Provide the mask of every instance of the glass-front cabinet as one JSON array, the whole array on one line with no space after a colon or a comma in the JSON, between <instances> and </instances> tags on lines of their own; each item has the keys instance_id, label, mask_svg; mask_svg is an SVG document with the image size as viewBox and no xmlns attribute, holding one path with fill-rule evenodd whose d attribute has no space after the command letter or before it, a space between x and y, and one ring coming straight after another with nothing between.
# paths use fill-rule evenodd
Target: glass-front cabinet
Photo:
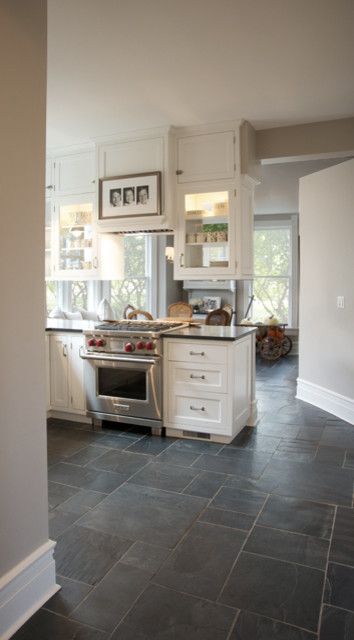
<instances>
[{"instance_id":1,"label":"glass-front cabinet","mask_svg":"<svg viewBox=\"0 0 354 640\"><path fill-rule=\"evenodd\" d=\"M54 270L56 278L72 279L76 280L92 278L97 271L98 267L96 233L94 215L94 203L91 193L86 196L75 196L57 199L54 204L55 227L54 231L55 243L55 251Z\"/></svg>"},{"instance_id":2,"label":"glass-front cabinet","mask_svg":"<svg viewBox=\"0 0 354 640\"><path fill-rule=\"evenodd\" d=\"M209 185L206 189L195 188L179 191L179 209L183 222L180 226L176 241L175 270L177 277L186 278L199 278L216 276L220 277L231 276L235 271L235 189L211 190Z\"/></svg>"}]
</instances>

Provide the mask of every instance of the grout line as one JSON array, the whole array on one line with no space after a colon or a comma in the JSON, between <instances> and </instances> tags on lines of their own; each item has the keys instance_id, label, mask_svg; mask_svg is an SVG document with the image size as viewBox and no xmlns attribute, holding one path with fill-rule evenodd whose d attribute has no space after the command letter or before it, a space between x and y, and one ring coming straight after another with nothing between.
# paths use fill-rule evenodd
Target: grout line
<instances>
[{"instance_id":1,"label":"grout line","mask_svg":"<svg viewBox=\"0 0 354 640\"><path fill-rule=\"evenodd\" d=\"M79 625L79 631L81 626L82 627L96 631L102 632L102 629L98 628L86 623L76 620L74 620L63 614L46 608L45 605L40 609L44 609L49 613L53 615L68 621L72 623L74 622L75 624Z\"/></svg>"},{"instance_id":2,"label":"grout line","mask_svg":"<svg viewBox=\"0 0 354 640\"><path fill-rule=\"evenodd\" d=\"M317 633L320 634L322 619L324 603L325 588L326 588L328 568L330 552L332 544L334 529L337 516L337 507L336 505L333 519L332 526L327 555L326 562L323 587L321 598L320 612L318 622Z\"/></svg>"},{"instance_id":3,"label":"grout line","mask_svg":"<svg viewBox=\"0 0 354 640\"><path fill-rule=\"evenodd\" d=\"M228 633L225 640L230 640L235 627L239 616L241 612L241 610L237 610L235 616Z\"/></svg>"},{"instance_id":4,"label":"grout line","mask_svg":"<svg viewBox=\"0 0 354 640\"><path fill-rule=\"evenodd\" d=\"M300 566L305 568L309 568L313 570L319 571L321 573L325 573L325 568L322 569L318 567L316 567L312 565L301 563L277 557L278 556L271 556L271 555L258 552L250 551L244 548L243 553L254 556L262 557L273 560L297 566Z\"/></svg>"},{"instance_id":5,"label":"grout line","mask_svg":"<svg viewBox=\"0 0 354 640\"><path fill-rule=\"evenodd\" d=\"M269 499L270 495L271 494L267 494L263 504L251 528L246 536L244 541L235 559L220 591L216 600L216 602L220 602L220 599L224 591L226 585L241 554L244 549L247 542L257 523Z\"/></svg>"},{"instance_id":6,"label":"grout line","mask_svg":"<svg viewBox=\"0 0 354 640\"><path fill-rule=\"evenodd\" d=\"M341 611L348 612L346 613L354 614L354 610L346 609L343 607L342 607L328 603L323 603L323 606L327 606L327 607L335 609L339 609Z\"/></svg>"}]
</instances>

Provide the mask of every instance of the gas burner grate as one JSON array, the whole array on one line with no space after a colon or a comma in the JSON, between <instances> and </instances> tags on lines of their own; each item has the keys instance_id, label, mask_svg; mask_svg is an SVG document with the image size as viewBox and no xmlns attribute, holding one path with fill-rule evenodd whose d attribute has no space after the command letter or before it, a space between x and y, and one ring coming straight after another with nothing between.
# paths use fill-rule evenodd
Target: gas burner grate
<instances>
[{"instance_id":1,"label":"gas burner grate","mask_svg":"<svg viewBox=\"0 0 354 640\"><path fill-rule=\"evenodd\" d=\"M174 322L142 321L119 321L103 323L95 325L95 329L102 331L127 332L137 332L148 331L154 333L166 331L168 329L176 328L182 326L183 322Z\"/></svg>"}]
</instances>

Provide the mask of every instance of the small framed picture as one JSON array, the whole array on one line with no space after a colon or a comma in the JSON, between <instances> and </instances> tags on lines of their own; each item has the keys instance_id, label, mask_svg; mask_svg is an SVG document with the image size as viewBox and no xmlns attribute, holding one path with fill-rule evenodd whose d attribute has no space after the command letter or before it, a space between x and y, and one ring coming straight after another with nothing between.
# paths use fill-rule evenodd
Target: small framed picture
<instances>
[{"instance_id":1,"label":"small framed picture","mask_svg":"<svg viewBox=\"0 0 354 640\"><path fill-rule=\"evenodd\" d=\"M211 296L206 296L204 297L203 298L203 305L205 310L207 311L211 311L217 309L219 309L221 304L221 297Z\"/></svg>"},{"instance_id":2,"label":"small framed picture","mask_svg":"<svg viewBox=\"0 0 354 640\"><path fill-rule=\"evenodd\" d=\"M113 218L161 215L161 172L154 172L150 173L145 173L99 179L99 219L115 219Z\"/></svg>"}]
</instances>

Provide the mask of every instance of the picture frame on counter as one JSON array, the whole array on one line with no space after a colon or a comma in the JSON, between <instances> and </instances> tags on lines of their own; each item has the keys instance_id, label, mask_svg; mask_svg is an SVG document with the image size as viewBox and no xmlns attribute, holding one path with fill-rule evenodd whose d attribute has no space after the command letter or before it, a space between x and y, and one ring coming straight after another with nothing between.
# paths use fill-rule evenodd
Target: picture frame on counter
<instances>
[{"instance_id":1,"label":"picture frame on counter","mask_svg":"<svg viewBox=\"0 0 354 640\"><path fill-rule=\"evenodd\" d=\"M161 215L161 171L152 172L105 178L99 179L99 220Z\"/></svg>"}]
</instances>

